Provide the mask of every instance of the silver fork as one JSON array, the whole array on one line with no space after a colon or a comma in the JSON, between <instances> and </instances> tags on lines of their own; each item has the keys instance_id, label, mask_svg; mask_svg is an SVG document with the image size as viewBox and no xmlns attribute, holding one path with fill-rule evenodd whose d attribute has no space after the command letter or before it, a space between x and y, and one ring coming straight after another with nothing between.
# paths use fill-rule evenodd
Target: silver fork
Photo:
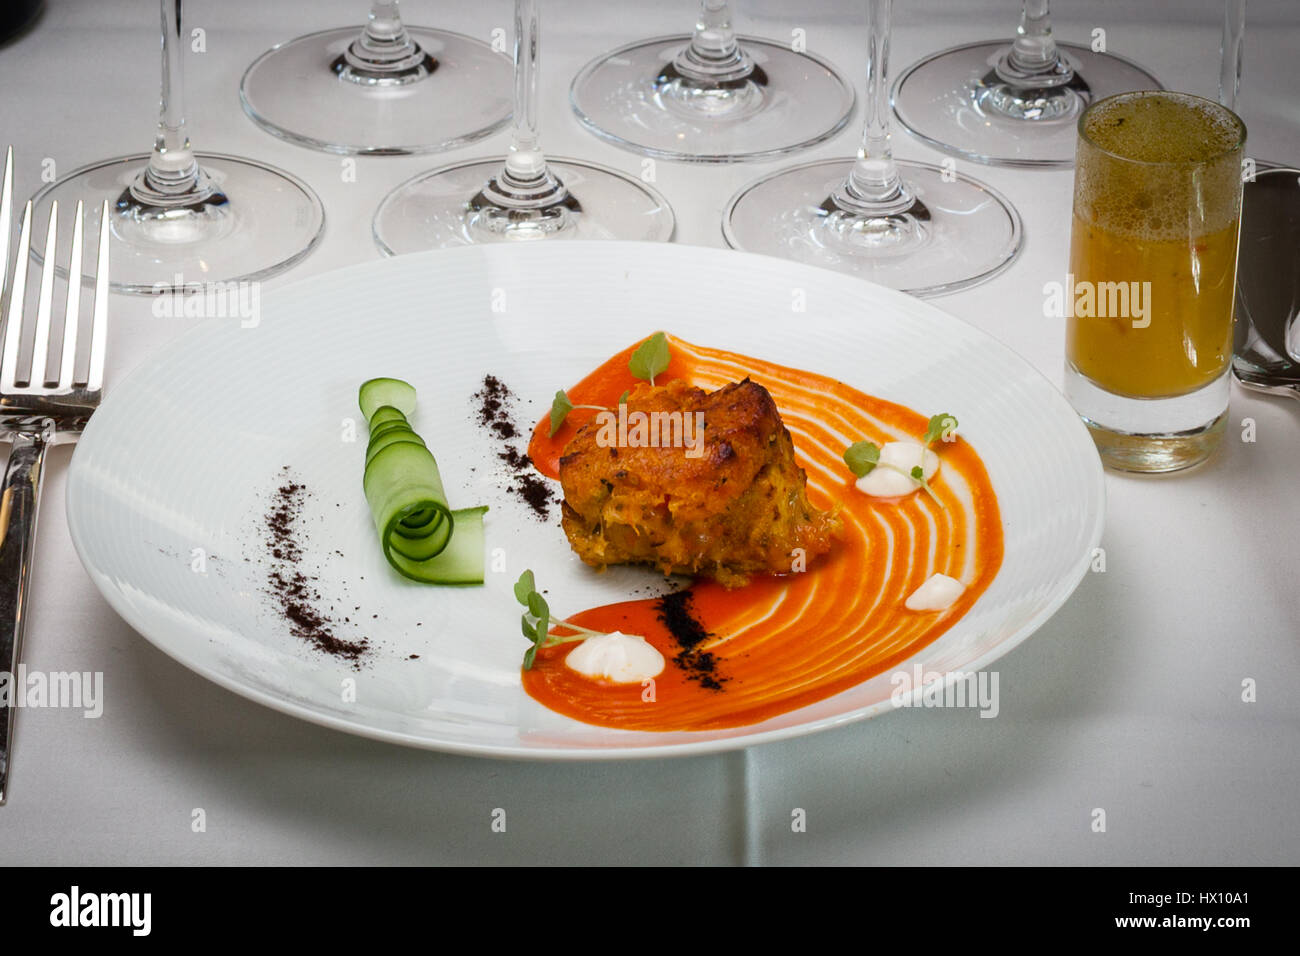
<instances>
[{"instance_id":1,"label":"silver fork","mask_svg":"<svg viewBox=\"0 0 1300 956\"><path fill-rule=\"evenodd\" d=\"M45 450L51 444L75 441L99 402L102 391L107 329L109 216L106 202L102 211L97 258L89 364L85 381L76 381L75 366L81 286L83 229L81 202L77 206L73 229L62 346L57 376L51 379L45 371L52 340L51 319L56 250L57 204L52 202L38 293L31 367L19 370L33 209L28 201L22 219L0 354L0 439L13 442L0 493L0 666L7 667L10 691L8 705L0 715L0 805L5 801L11 764L16 696L27 689L17 683L17 670L27 613L27 592L33 553ZM12 148L8 149L0 192L0 305L6 283L12 208Z\"/></svg>"}]
</instances>

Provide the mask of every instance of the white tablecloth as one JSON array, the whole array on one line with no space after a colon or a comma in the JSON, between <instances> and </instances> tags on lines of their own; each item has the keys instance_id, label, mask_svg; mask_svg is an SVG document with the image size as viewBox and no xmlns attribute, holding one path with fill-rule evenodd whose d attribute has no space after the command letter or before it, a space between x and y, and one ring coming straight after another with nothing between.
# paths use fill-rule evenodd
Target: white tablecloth
<instances>
[{"instance_id":1,"label":"white tablecloth","mask_svg":"<svg viewBox=\"0 0 1300 956\"><path fill-rule=\"evenodd\" d=\"M153 648L114 615L82 571L69 540L62 501L69 449L50 456L24 659L30 669L103 671L106 709L97 721L70 709L21 712L10 800L0 811L0 851L6 863L1182 863L1186 864L1300 862L1300 694L1300 592L1296 585L1300 405L1234 391L1227 442L1213 462L1187 475L1153 480L1107 474L1106 572L1089 574L1063 609L1028 642L999 662L1001 711L992 721L971 710L906 710L830 732L732 754L671 761L543 766L448 756L371 742L292 720L205 682ZM0 141L16 146L18 196L36 191L45 159L60 171L151 145L158 92L158 4L152 0L50 0L38 25L0 50ZM188 57L188 109L196 148L253 156L299 174L321 194L329 222L319 249L278 283L379 256L369 236L372 211L391 186L448 157L360 158L355 182L343 181L340 158L281 143L257 129L239 110L239 75L272 42L363 19L364 0L318 0L313 4L188 0L186 20L206 30L207 53ZM1007 194L1025 218L1027 248L1012 268L992 282L935 303L998 337L1059 383L1063 324L1043 317L1043 284L1065 272L1072 173L962 167ZM587 59L638 37L688 31L694 2L595 4L544 0L542 140L549 151L637 171L640 160L584 133L567 106L568 82ZM1221 2L1134 3L1064 0L1054 5L1057 36L1084 42L1101 25L1113 50L1139 60L1170 87L1216 96ZM1253 156L1300 162L1300 8L1291 0L1252 0L1241 105ZM803 27L808 45L862 81L866 5L822 0L801 4L739 0L739 30L779 38ZM892 62L897 70L929 52L964 41L1011 34L1018 10L1013 0L896 3ZM660 162L657 184L677 210L679 243L721 246L720 209L738 186L778 164L699 167ZM147 300L114 296L110 382L191 324L152 316ZM407 0L405 17L485 38L511 23L510 0L457 4ZM845 155L855 148L861 113L848 131L798 160ZM940 156L900 131L893 139L899 156L939 162ZM501 154L503 133L448 156ZM506 833L492 830L494 808L508 810ZM1257 441L1240 441L1243 419L1254 419ZM1094 808L1106 810L1107 832L1093 832ZM1245 679L1256 681L1257 701L1242 701ZM190 826L197 807L206 813L205 833ZM792 828L796 808L805 811L806 829Z\"/></svg>"}]
</instances>

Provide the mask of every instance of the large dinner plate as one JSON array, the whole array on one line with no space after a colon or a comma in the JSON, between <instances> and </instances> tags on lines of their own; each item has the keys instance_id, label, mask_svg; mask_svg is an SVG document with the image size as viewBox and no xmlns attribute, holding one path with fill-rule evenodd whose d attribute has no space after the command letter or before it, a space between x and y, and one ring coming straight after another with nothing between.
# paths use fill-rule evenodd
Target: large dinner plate
<instances>
[{"instance_id":1,"label":"large dinner plate","mask_svg":"<svg viewBox=\"0 0 1300 956\"><path fill-rule=\"evenodd\" d=\"M1025 361L986 334L931 305L850 277L770 258L669 244L545 242L456 249L363 264L267 291L256 322L216 317L162 350L112 386L76 449L67 484L67 516L78 555L107 602L139 633L185 666L232 691L286 713L340 730L414 746L487 756L553 759L653 757L725 750L817 731L888 712L894 687L887 673L813 705L750 726L705 732L632 733L586 725L546 710L522 691L519 666L525 648L510 587L522 568L534 568L557 614L622 599L655 575L627 567L596 575L573 555L555 518L541 522L511 493L497 443L475 419L472 395L491 372L519 395L517 418L528 423L548 410L551 395L652 330L816 371L921 411L952 411L986 465L1001 507L1006 554L997 578L962 619L902 667L942 672L982 669L1028 637L1062 605L1086 571L1104 521L1102 472L1092 441L1059 392ZM385 565L360 487L365 431L349 442L358 382L381 374L409 379L420 391L415 425L435 450L453 507L487 503L486 533L493 564L484 587L438 588L401 579ZM302 517L316 586L374 646L359 670L296 639L266 596L264 516L284 465L311 492Z\"/></svg>"}]
</instances>

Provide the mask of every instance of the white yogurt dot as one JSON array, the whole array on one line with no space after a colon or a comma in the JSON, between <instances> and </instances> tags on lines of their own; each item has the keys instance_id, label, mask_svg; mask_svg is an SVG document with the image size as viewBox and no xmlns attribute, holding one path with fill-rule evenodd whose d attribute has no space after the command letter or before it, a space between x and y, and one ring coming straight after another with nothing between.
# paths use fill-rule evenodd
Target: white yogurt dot
<instances>
[{"instance_id":1,"label":"white yogurt dot","mask_svg":"<svg viewBox=\"0 0 1300 956\"><path fill-rule=\"evenodd\" d=\"M587 638L566 656L565 662L568 667L590 678L608 680L619 683L638 683L656 676L664 670L665 660L662 654L639 635L629 635L617 631Z\"/></svg>"},{"instance_id":2,"label":"white yogurt dot","mask_svg":"<svg viewBox=\"0 0 1300 956\"><path fill-rule=\"evenodd\" d=\"M874 469L856 481L856 487L866 494L879 497L897 497L907 495L919 489L919 483L911 477L911 470L920 464L927 482L939 471L940 460L938 455L918 442L908 441L887 442L881 449L878 462Z\"/></svg>"},{"instance_id":3,"label":"white yogurt dot","mask_svg":"<svg viewBox=\"0 0 1300 956\"><path fill-rule=\"evenodd\" d=\"M915 611L933 611L947 609L959 598L966 588L960 581L943 574L934 574L911 594L905 601L905 608Z\"/></svg>"}]
</instances>

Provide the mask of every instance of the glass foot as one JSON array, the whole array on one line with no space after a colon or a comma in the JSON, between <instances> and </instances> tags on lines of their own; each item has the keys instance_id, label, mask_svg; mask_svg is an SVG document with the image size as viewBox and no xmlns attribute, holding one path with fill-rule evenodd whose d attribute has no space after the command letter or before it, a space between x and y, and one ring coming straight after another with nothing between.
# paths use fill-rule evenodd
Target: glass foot
<instances>
[{"instance_id":1,"label":"glass foot","mask_svg":"<svg viewBox=\"0 0 1300 956\"><path fill-rule=\"evenodd\" d=\"M829 198L840 189L854 166L852 159L814 162L779 171L743 188L730 202L723 219L724 238L733 248L790 259L841 271L919 296L943 294L981 282L1006 269L1020 249L1022 230L1019 216L1007 200L987 185L936 166L915 162L897 162L898 172L918 202L909 208L871 217L850 215Z\"/></svg>"},{"instance_id":2,"label":"glass foot","mask_svg":"<svg viewBox=\"0 0 1300 956\"><path fill-rule=\"evenodd\" d=\"M842 130L854 111L853 86L831 64L809 53L795 53L787 46L752 37L736 38L747 59L745 75L701 85L680 72L674 62L691 41L690 35L652 39L625 46L584 66L573 82L569 99L580 121L596 135L638 153L666 159L719 163L775 157L822 142Z\"/></svg>"},{"instance_id":3,"label":"glass foot","mask_svg":"<svg viewBox=\"0 0 1300 956\"><path fill-rule=\"evenodd\" d=\"M933 148L974 161L989 164L1034 167L1070 167L1074 164L1076 124L1081 113L1094 101L1124 91L1163 88L1150 73L1125 58L1069 43L1058 43L1056 48L1074 70L1069 81L1030 89L1007 83L998 71L1011 44L1007 41L989 41L952 48L924 59L901 72L891 95L894 112L902 126Z\"/></svg>"},{"instance_id":4,"label":"glass foot","mask_svg":"<svg viewBox=\"0 0 1300 956\"><path fill-rule=\"evenodd\" d=\"M360 33L360 27L324 31L288 41L266 52L248 68L241 82L240 95L245 112L266 131L297 144L329 152L347 154L411 154L451 149L479 139L504 127L511 115L512 62L480 41L453 32L407 27L407 32L420 49L407 70L377 75L345 55Z\"/></svg>"},{"instance_id":5,"label":"glass foot","mask_svg":"<svg viewBox=\"0 0 1300 956\"><path fill-rule=\"evenodd\" d=\"M131 189L151 157L147 154L117 158L86 166L43 188L32 200L41 222L51 200L71 209L79 199L85 202L87 236L97 232L102 204L109 201L111 288L117 292L149 294L182 289L193 284L261 280L284 271L305 257L321 237L324 217L319 199L307 185L286 172L246 159L210 153L195 153L195 158L213 186L209 195L195 203L161 206L141 202ZM42 260L37 244L33 243L33 259ZM67 262L67 249L56 260ZM66 270L59 268L58 274L66 279Z\"/></svg>"},{"instance_id":6,"label":"glass foot","mask_svg":"<svg viewBox=\"0 0 1300 956\"><path fill-rule=\"evenodd\" d=\"M665 199L650 187L612 169L571 159L549 159L545 167L568 191L562 200L533 207L506 208L491 185L503 168L503 159L492 159L454 165L424 173L399 186L382 201L374 217L373 235L381 251L390 255L485 242L567 239L610 239L669 241L674 229L674 216Z\"/></svg>"}]
</instances>

